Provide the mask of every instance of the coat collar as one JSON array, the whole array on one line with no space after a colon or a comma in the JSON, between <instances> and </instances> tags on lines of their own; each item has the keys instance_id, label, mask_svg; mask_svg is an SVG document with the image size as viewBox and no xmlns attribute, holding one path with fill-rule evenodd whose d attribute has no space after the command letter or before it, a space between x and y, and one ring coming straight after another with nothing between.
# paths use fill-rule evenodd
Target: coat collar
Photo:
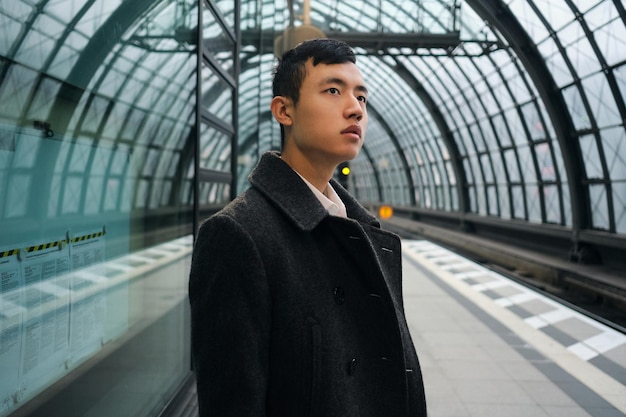
<instances>
[{"instance_id":1,"label":"coat collar","mask_svg":"<svg viewBox=\"0 0 626 417\"><path fill-rule=\"evenodd\" d=\"M252 186L258 190L277 206L300 230L311 231L325 218L330 216L308 187L288 164L281 159L279 152L268 152L262 155L259 162L248 178ZM348 192L335 181L331 179L331 184L345 205L349 218L378 227L380 223L356 201Z\"/></svg>"}]
</instances>

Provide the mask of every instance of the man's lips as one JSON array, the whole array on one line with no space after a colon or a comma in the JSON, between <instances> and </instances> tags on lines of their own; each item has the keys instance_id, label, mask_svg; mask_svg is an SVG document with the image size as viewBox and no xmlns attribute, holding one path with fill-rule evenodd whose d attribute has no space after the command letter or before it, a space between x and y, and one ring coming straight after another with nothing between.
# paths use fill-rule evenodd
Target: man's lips
<instances>
[{"instance_id":1,"label":"man's lips","mask_svg":"<svg viewBox=\"0 0 626 417\"><path fill-rule=\"evenodd\" d=\"M361 137L361 130L360 126L356 125L352 125L342 131L341 133L344 134L356 134L360 139Z\"/></svg>"}]
</instances>

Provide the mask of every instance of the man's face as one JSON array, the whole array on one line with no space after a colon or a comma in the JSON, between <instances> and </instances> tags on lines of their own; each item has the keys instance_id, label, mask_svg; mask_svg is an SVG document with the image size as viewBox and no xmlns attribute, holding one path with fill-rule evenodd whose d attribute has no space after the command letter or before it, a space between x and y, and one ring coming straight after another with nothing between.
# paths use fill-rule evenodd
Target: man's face
<instances>
[{"instance_id":1,"label":"man's face","mask_svg":"<svg viewBox=\"0 0 626 417\"><path fill-rule=\"evenodd\" d=\"M312 162L328 164L336 164L356 157L363 143L368 120L366 111L367 91L361 74L356 65L350 62L339 64L319 64L314 67L310 59L305 66L306 75L301 86L298 103L293 107L291 117L292 123L288 139L291 143L287 146L293 145Z\"/></svg>"}]
</instances>

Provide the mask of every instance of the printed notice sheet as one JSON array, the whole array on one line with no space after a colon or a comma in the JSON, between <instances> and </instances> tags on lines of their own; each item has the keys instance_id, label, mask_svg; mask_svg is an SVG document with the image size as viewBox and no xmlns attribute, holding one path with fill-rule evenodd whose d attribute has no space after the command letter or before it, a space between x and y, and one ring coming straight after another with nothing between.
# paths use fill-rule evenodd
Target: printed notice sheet
<instances>
[{"instance_id":1,"label":"printed notice sheet","mask_svg":"<svg viewBox=\"0 0 626 417\"><path fill-rule=\"evenodd\" d=\"M22 319L25 311L21 297L23 293L20 290L23 285L18 256L20 249L0 248L0 376L0 415L9 411L13 406L16 400L19 377L19 369L15 364L20 360Z\"/></svg>"},{"instance_id":2,"label":"printed notice sheet","mask_svg":"<svg viewBox=\"0 0 626 417\"><path fill-rule=\"evenodd\" d=\"M40 244L34 244L26 247L20 251L21 262L20 269L23 285L21 289L23 310L21 336L21 350L19 383L17 397L18 402L24 396L30 396L65 373L65 363L68 355L69 315L69 307L68 302L69 292L67 281L62 279L70 271L69 250L66 239Z\"/></svg>"},{"instance_id":3,"label":"printed notice sheet","mask_svg":"<svg viewBox=\"0 0 626 417\"><path fill-rule=\"evenodd\" d=\"M71 314L70 319L70 339L71 361L75 364L102 348L104 341L104 334L107 312L107 296L106 285L103 285L104 277L88 272L89 267L103 263L105 256L105 238L104 229L87 233L82 233L70 237L71 262L72 272L70 279L71 298L70 307Z\"/></svg>"}]
</instances>

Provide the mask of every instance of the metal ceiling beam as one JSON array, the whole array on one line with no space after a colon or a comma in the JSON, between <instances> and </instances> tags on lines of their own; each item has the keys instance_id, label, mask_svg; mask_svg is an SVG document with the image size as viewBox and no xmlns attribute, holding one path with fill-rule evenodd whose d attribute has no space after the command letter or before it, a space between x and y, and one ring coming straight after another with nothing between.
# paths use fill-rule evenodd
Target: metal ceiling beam
<instances>
[{"instance_id":1,"label":"metal ceiling beam","mask_svg":"<svg viewBox=\"0 0 626 417\"><path fill-rule=\"evenodd\" d=\"M441 34L416 33L360 32L330 31L325 32L326 37L344 41L354 48L361 48L366 49L369 53L376 54L391 48L429 49L433 48L451 50L461 44L460 33L457 31ZM277 33L276 31L246 30L242 32L242 46L252 45L261 48L259 54L274 53L274 39ZM205 42L209 41L205 38Z\"/></svg>"},{"instance_id":2,"label":"metal ceiling beam","mask_svg":"<svg viewBox=\"0 0 626 417\"><path fill-rule=\"evenodd\" d=\"M460 35L458 31L440 34L416 33L403 33L371 32L367 33L357 32L330 31L325 34L330 38L341 40L349 44L352 48L360 47L372 52L381 51L391 48L409 48L411 49L424 48L452 49L461 44Z\"/></svg>"}]
</instances>

